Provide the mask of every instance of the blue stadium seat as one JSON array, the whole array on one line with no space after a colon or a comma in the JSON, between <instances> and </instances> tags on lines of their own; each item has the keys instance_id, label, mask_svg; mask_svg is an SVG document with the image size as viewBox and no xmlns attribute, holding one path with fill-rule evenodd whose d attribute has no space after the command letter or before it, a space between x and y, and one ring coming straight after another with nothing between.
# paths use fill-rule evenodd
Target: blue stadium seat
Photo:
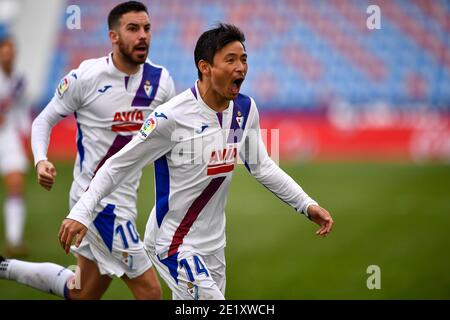
<instances>
[{"instance_id":1,"label":"blue stadium seat","mask_svg":"<svg viewBox=\"0 0 450 320\"><path fill-rule=\"evenodd\" d=\"M192 29L189 38L196 39L198 35L193 34L207 29L219 20L235 23L246 31L250 70L245 86L255 98L262 109L279 108L293 108L299 110L323 103L320 92L325 88L342 100L354 103L376 101L383 101L394 108L411 103L411 96L406 82L409 74L420 74L427 83L429 93L426 98L431 108L450 110L450 63L440 58L444 51L450 51L450 34L436 18L425 11L415 2L411 3L407 0L390 1L383 4L382 30L369 31L360 27L355 13L361 12L363 24L365 9L371 1L332 1L325 3L312 0L296 1L292 0L266 1L257 0L216 2L212 3L204 0L194 0L187 2L176 0L166 0L149 7L156 32L152 40L151 59L156 63L166 66L172 73L178 93L191 85L196 78L192 49L194 44L186 43L186 27L198 25L200 30ZM111 1L79 0L78 5L83 9L83 32L74 33L67 30L62 20L58 40L58 52L54 55L47 93L51 95L60 77L83 59L105 54L111 50L106 33L106 16ZM285 49L295 45L301 49L301 58L315 63L320 72L313 76L303 60L286 58ZM268 75L279 88L268 97L258 88L260 75ZM443 10L450 18L450 2L442 0L426 4ZM408 21L401 20L401 13L414 22L415 29L408 28ZM423 41L424 35L434 42ZM437 49L431 47L430 42L438 45ZM237 10L229 10L230 5Z\"/></svg>"}]
</instances>

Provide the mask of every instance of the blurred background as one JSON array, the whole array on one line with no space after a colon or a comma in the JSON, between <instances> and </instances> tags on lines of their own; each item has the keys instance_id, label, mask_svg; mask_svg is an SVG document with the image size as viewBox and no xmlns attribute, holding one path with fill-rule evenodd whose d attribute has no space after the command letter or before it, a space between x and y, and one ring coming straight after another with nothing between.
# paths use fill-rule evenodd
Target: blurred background
<instances>
[{"instance_id":1,"label":"blurred background","mask_svg":"<svg viewBox=\"0 0 450 320\"><path fill-rule=\"evenodd\" d=\"M159 0L143 2L148 6L152 25L150 59L171 71L178 94L193 85L197 74L193 59L193 51L199 35L219 21L236 24L245 32L250 71L240 91L254 98L261 112L261 128L279 130L279 164L312 196L333 214L336 224L333 234L323 240L314 236L315 226L272 195L240 168L236 169L227 207L227 299L450 299L450 38L450 0L398 0L386 1L344 0L315 1L299 0L209 0ZM50 100L60 79L83 60L108 55L110 48L106 19L111 7L122 1L0 0L0 22L13 33L18 49L17 68L26 75L32 117L38 114ZM30 261L51 261L64 265L75 264L75 258L65 255L59 247L56 236L60 223L67 213L73 161L76 151L76 124L71 116L60 123L53 130L49 158L56 163L58 172L57 184L50 193L38 186L31 164L28 175L26 196L28 209L26 238L32 250ZM145 170L139 193L139 233L143 235L146 221L154 200L152 168ZM0 299L49 299L53 297L0 279ZM115 280L105 299L128 299L132 296L120 280ZM382 288L370 290L367 285L368 266L380 266ZM371 4L380 7L379 28L369 29L375 13L367 9ZM80 28L68 29L77 9L71 5L79 7ZM165 287L164 298L170 299L170 291ZM4 239L3 227L0 223L0 239ZM4 189L0 188L0 200L4 199Z\"/></svg>"}]
</instances>

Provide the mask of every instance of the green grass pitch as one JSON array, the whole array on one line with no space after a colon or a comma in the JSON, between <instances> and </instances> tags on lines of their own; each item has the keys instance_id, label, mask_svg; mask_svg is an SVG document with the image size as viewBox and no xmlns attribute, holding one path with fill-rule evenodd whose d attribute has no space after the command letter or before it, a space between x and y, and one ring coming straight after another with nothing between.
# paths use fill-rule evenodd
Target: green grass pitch
<instances>
[{"instance_id":1,"label":"green grass pitch","mask_svg":"<svg viewBox=\"0 0 450 320\"><path fill-rule=\"evenodd\" d=\"M292 208L283 203L257 182L240 165L235 173L227 203L227 283L226 298L231 299L450 299L450 166L443 164L421 164L322 163L310 164L283 164L282 166L304 189L332 213L335 221L335 228L330 236L323 238L315 237L316 226L302 215L297 215ZM60 222L67 214L69 189L72 177L72 164L57 163L57 183L50 193L37 185L34 172L28 172L26 201L28 208L26 239L33 252L27 260L39 262L50 261L66 266L76 263L71 255L66 256L56 240ZM138 230L143 237L145 223L154 201L152 169L145 169L139 193L139 209ZM57 299L52 296L9 281L0 280L0 299ZM131 299L132 295L122 281L115 279L103 299ZM381 289L369 290L366 284L368 276L367 267L371 265L378 265L381 271ZM0 223L0 248L3 248L4 228ZM165 300L171 298L170 290L163 284ZM0 199L3 203L5 191L1 186Z\"/></svg>"}]
</instances>

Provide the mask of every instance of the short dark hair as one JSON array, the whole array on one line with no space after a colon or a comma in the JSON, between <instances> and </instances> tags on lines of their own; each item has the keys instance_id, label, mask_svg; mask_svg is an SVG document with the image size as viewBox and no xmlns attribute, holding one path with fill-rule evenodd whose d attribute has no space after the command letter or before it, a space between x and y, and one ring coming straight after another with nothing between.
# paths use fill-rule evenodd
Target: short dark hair
<instances>
[{"instance_id":1,"label":"short dark hair","mask_svg":"<svg viewBox=\"0 0 450 320\"><path fill-rule=\"evenodd\" d=\"M216 53L228 44L235 41L239 41L246 49L244 44L245 40L245 36L243 32L237 27L231 24L218 23L217 27L204 32L200 37L197 42L194 52L194 58L196 67L197 67L199 80L202 80L202 74L198 68L198 64L200 60L204 60L213 65L213 59Z\"/></svg>"},{"instance_id":2,"label":"short dark hair","mask_svg":"<svg viewBox=\"0 0 450 320\"><path fill-rule=\"evenodd\" d=\"M147 13L148 15L148 11L147 8L143 3L136 1L127 1L116 6L111 10L108 16L108 26L109 30L111 30L118 24L121 17L125 14L129 12L139 12L143 11Z\"/></svg>"}]
</instances>

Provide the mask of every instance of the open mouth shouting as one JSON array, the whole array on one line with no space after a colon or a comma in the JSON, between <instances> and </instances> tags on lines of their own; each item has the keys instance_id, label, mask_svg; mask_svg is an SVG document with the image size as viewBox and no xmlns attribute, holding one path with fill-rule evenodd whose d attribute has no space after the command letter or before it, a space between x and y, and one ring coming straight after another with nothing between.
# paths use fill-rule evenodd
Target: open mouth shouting
<instances>
[{"instance_id":1,"label":"open mouth shouting","mask_svg":"<svg viewBox=\"0 0 450 320\"><path fill-rule=\"evenodd\" d=\"M230 90L233 95L236 96L239 94L240 88L245 78L246 77L241 76L234 79L231 84Z\"/></svg>"},{"instance_id":2,"label":"open mouth shouting","mask_svg":"<svg viewBox=\"0 0 450 320\"><path fill-rule=\"evenodd\" d=\"M142 55L147 55L148 47L145 43L142 43L134 47L134 50L137 54Z\"/></svg>"}]
</instances>

